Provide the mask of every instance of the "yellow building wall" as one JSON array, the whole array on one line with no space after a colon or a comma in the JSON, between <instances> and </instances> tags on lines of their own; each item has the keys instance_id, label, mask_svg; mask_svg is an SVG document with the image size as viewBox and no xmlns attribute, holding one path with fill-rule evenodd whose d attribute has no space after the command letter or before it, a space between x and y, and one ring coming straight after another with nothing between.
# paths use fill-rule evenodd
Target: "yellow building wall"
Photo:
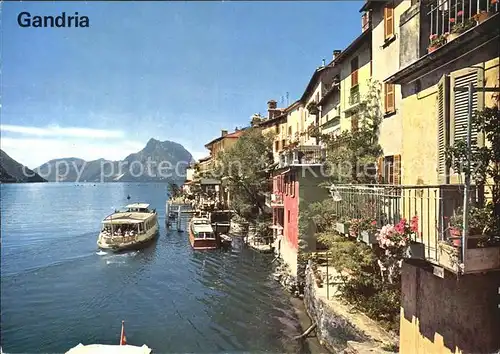
<instances>
[{"instance_id":1,"label":"yellow building wall","mask_svg":"<svg viewBox=\"0 0 500 354\"><path fill-rule=\"evenodd\" d=\"M287 124L286 122L287 130L287 136L290 135L290 138L293 139L298 138L301 144L304 144L305 140L305 136L301 134L305 132L303 117L303 107L299 106L289 112L287 116Z\"/></svg>"},{"instance_id":2,"label":"yellow building wall","mask_svg":"<svg viewBox=\"0 0 500 354\"><path fill-rule=\"evenodd\" d=\"M400 36L396 35L393 41L387 45L383 46L385 42L384 19L384 7L382 3L374 9L371 13L373 29L372 30L372 46L373 50L372 54L373 80L378 81L381 89L380 106L381 110L385 113L384 100L384 86L383 81L388 77L399 70ZM379 143L383 151L384 156L401 155L402 146L402 113L401 106L402 102L401 85L395 85L394 90L396 112L388 117L382 119L380 127ZM411 1L399 1L394 9L393 22L394 20L394 32L398 34L400 25L400 16L411 7Z\"/></svg>"},{"instance_id":3,"label":"yellow building wall","mask_svg":"<svg viewBox=\"0 0 500 354\"><path fill-rule=\"evenodd\" d=\"M436 84L413 95L406 97L402 103L403 118L402 127L402 154L403 156L401 169L402 177L402 183L412 185L421 184L428 185L439 184L437 169L437 155L438 151L437 140L437 101L438 97ZM473 66L484 66L484 84L488 87L500 87L499 74L499 57L484 63L479 63ZM485 94L483 102L489 107L493 104L492 93ZM453 178L452 182L459 182L458 178Z\"/></svg>"},{"instance_id":4,"label":"yellow building wall","mask_svg":"<svg viewBox=\"0 0 500 354\"><path fill-rule=\"evenodd\" d=\"M217 157L220 152L222 152L226 151L232 147L236 142L239 139L235 138L222 138L224 139L218 141L214 143L211 150L211 154L213 157Z\"/></svg>"}]
</instances>

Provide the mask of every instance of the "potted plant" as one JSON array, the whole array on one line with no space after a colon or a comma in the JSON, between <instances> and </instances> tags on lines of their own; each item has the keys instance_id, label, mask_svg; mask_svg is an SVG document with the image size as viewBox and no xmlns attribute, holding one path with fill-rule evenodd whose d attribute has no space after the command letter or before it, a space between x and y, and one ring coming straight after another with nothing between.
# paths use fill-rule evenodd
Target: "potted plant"
<instances>
[{"instance_id":1,"label":"potted plant","mask_svg":"<svg viewBox=\"0 0 500 354\"><path fill-rule=\"evenodd\" d=\"M431 34L429 38L430 39L430 43L428 47L428 53L430 53L434 51L443 45L446 44L446 36L444 35Z\"/></svg>"},{"instance_id":2,"label":"potted plant","mask_svg":"<svg viewBox=\"0 0 500 354\"><path fill-rule=\"evenodd\" d=\"M369 245L375 244L378 243L377 236L376 238L377 228L377 221L371 218L365 218L363 219L362 220L361 227L361 231L359 237L360 241L361 241Z\"/></svg>"},{"instance_id":3,"label":"potted plant","mask_svg":"<svg viewBox=\"0 0 500 354\"><path fill-rule=\"evenodd\" d=\"M315 115L319 113L319 111L316 102L312 101L306 107L310 114Z\"/></svg>"},{"instance_id":4,"label":"potted plant","mask_svg":"<svg viewBox=\"0 0 500 354\"><path fill-rule=\"evenodd\" d=\"M476 21L478 25L485 21L490 15L490 13L484 10L480 10L478 13L473 16L473 19Z\"/></svg>"},{"instance_id":5,"label":"potted plant","mask_svg":"<svg viewBox=\"0 0 500 354\"><path fill-rule=\"evenodd\" d=\"M349 231L350 223L349 221L342 220L336 223L336 230L342 235L349 235Z\"/></svg>"},{"instance_id":6,"label":"potted plant","mask_svg":"<svg viewBox=\"0 0 500 354\"><path fill-rule=\"evenodd\" d=\"M463 19L463 11L458 11L456 17L457 18L450 18L450 24L452 24L452 26L450 32L446 37L447 42L450 42L459 36L466 31L475 26L475 22L471 19Z\"/></svg>"}]
</instances>

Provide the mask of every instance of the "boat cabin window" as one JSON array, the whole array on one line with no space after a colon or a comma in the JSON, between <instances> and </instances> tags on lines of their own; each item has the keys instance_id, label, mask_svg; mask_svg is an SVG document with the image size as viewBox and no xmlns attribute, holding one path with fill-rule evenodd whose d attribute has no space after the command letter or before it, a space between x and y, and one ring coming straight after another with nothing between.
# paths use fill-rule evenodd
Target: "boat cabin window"
<instances>
[{"instance_id":1,"label":"boat cabin window","mask_svg":"<svg viewBox=\"0 0 500 354\"><path fill-rule=\"evenodd\" d=\"M199 238L205 239L208 238L212 238L212 234L207 232L201 232L196 236Z\"/></svg>"}]
</instances>

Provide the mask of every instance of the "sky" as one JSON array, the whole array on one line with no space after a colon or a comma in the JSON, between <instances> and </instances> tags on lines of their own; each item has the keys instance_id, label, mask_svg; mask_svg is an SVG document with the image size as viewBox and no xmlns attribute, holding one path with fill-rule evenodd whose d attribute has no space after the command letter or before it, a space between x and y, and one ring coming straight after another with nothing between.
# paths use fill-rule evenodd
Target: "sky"
<instances>
[{"instance_id":1,"label":"sky","mask_svg":"<svg viewBox=\"0 0 500 354\"><path fill-rule=\"evenodd\" d=\"M321 65L322 60L331 61L333 50L346 48L361 32L360 1L324 1L158 2L59 2L1 2L2 39L0 142L2 150L19 162L33 168L55 158L78 157L87 160L102 158L118 160L142 149L150 138L175 141L181 144L197 158L209 155L204 144L220 135L220 130L247 126L253 113L267 114L267 100L273 99L285 107L287 91L290 103L300 98L315 69ZM89 18L90 28L22 28L16 23L19 13L25 11L34 15L72 15L76 12Z\"/></svg>"}]
</instances>

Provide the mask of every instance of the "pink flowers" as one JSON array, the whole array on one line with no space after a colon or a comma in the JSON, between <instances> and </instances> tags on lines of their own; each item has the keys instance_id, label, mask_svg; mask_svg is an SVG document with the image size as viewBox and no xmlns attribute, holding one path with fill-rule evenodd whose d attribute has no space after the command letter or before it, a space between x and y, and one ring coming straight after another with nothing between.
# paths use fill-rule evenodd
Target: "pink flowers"
<instances>
[{"instance_id":1,"label":"pink flowers","mask_svg":"<svg viewBox=\"0 0 500 354\"><path fill-rule=\"evenodd\" d=\"M436 34L431 34L429 37L430 41L436 40L438 37L438 35Z\"/></svg>"},{"instance_id":2,"label":"pink flowers","mask_svg":"<svg viewBox=\"0 0 500 354\"><path fill-rule=\"evenodd\" d=\"M461 10L457 12L457 17L462 16L464 12ZM494 1L496 0L491 0Z\"/></svg>"},{"instance_id":3,"label":"pink flowers","mask_svg":"<svg viewBox=\"0 0 500 354\"><path fill-rule=\"evenodd\" d=\"M417 215L416 215L411 219L410 224L410 229L413 233L418 234L419 230L418 225L419 220Z\"/></svg>"},{"instance_id":4,"label":"pink flowers","mask_svg":"<svg viewBox=\"0 0 500 354\"><path fill-rule=\"evenodd\" d=\"M450 18L449 21L450 23L454 23L455 22L455 18Z\"/></svg>"},{"instance_id":5,"label":"pink flowers","mask_svg":"<svg viewBox=\"0 0 500 354\"><path fill-rule=\"evenodd\" d=\"M380 231L377 235L377 239L379 242L380 247L385 249L391 253L397 253L397 249L402 249L408 246L412 235L418 235L418 216L411 217L410 223L408 223L406 219L402 219L395 225L389 224L382 227Z\"/></svg>"}]
</instances>

